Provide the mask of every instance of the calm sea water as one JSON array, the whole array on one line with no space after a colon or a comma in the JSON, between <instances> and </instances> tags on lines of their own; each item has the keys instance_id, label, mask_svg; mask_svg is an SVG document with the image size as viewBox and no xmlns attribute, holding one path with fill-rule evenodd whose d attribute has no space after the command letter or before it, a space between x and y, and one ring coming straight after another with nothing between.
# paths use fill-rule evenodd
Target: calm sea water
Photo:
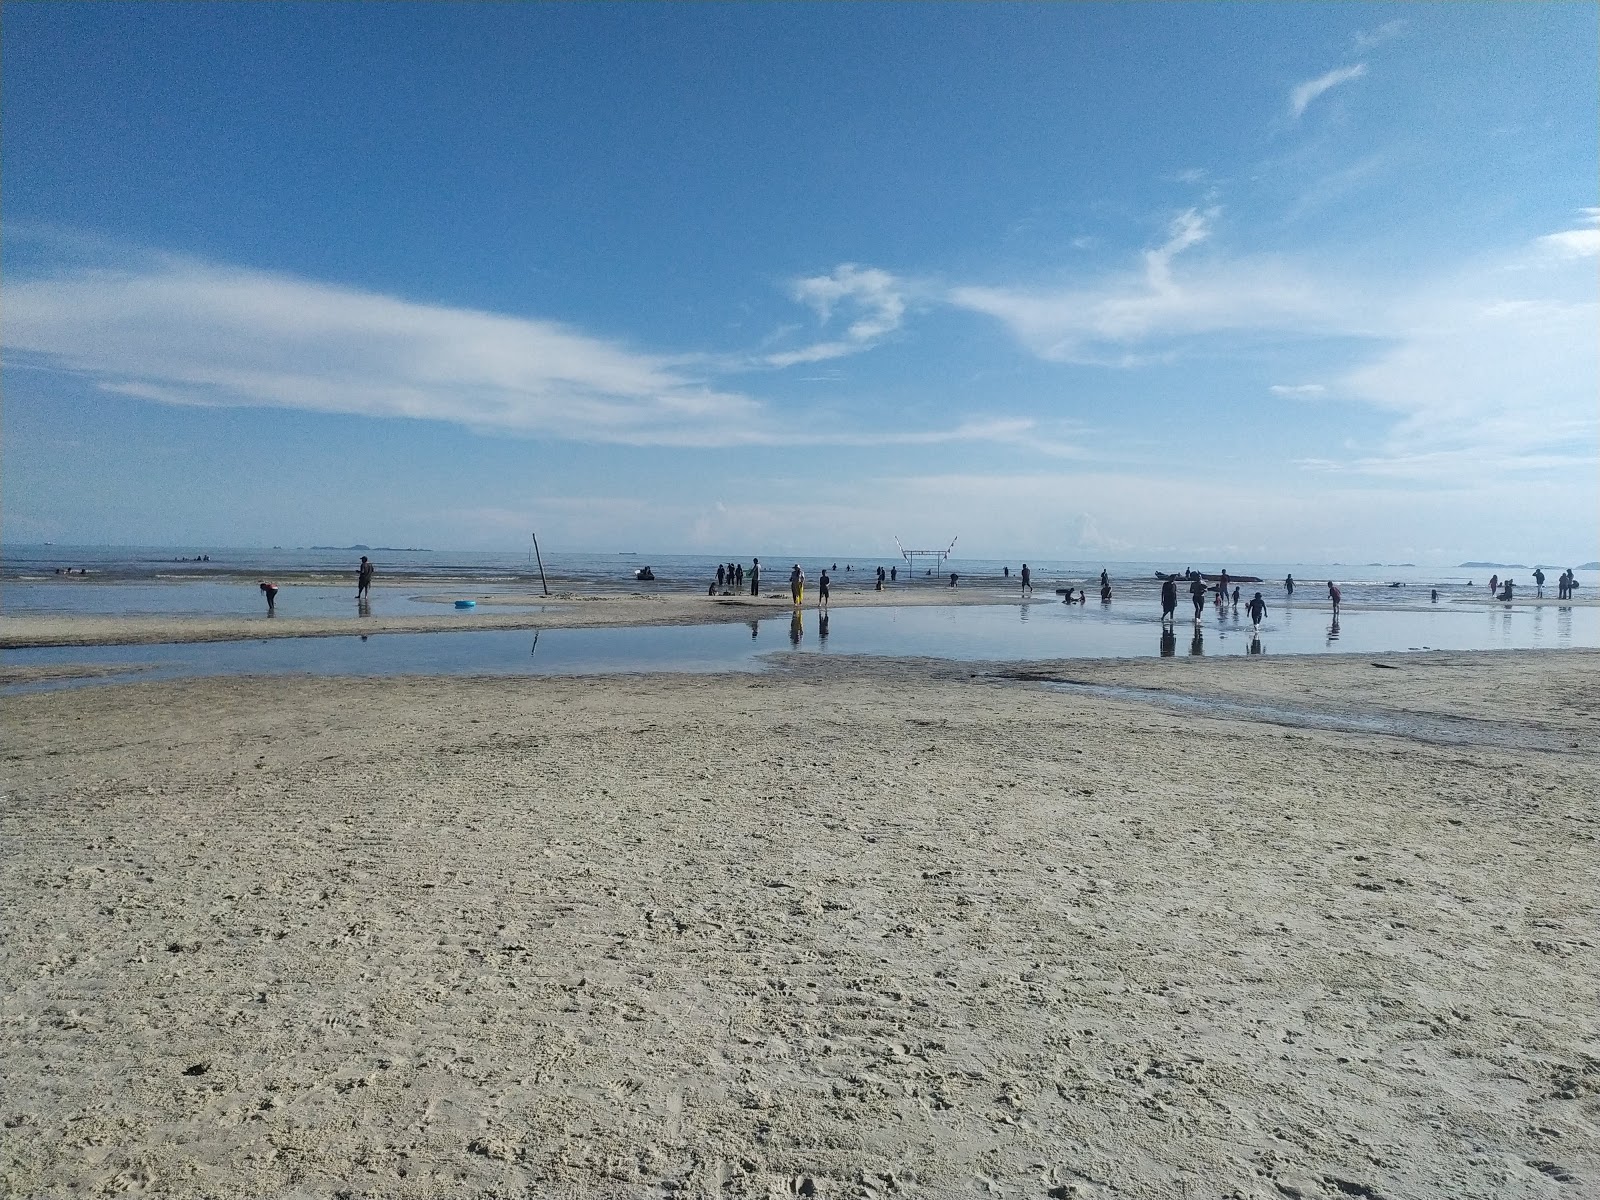
<instances>
[{"instance_id":1,"label":"calm sea water","mask_svg":"<svg viewBox=\"0 0 1600 1200\"><path fill-rule=\"evenodd\" d=\"M287 615L354 615L354 572L361 550L17 546L0 547L0 611L13 614L158 614L209 615L260 612L264 605L256 581L272 580L280 584L279 610ZM1513 577L1524 592L1532 592L1532 570L1331 564L1073 561L1032 560L1036 588L1047 597L1059 586L1087 587L1098 598L1098 572L1108 570L1118 597L1149 598L1158 588L1155 571L1194 569L1260 576L1266 583L1244 587L1246 597L1259 588L1270 602L1283 595L1283 579L1292 573L1297 583L1296 600L1313 601L1325 594L1327 579L1339 581L1347 604L1416 604L1438 588L1442 600L1485 595L1490 574ZM373 549L366 552L378 566L373 612L438 611L439 602L453 598L540 591L540 576L531 554ZM704 593L722 558L690 555L556 553L544 555L545 575L552 591L648 591ZM870 586L877 566L898 568L897 588L944 588L954 570L962 588L1018 589L1018 562L953 558L942 573L910 573L899 556L872 559L806 557L799 560L811 581L829 567L839 587ZM781 585L794 558L762 555L765 583ZM1600 572L1580 570L1581 595L1594 595ZM654 582L635 581L635 571L648 564L656 575ZM1562 566L1546 566L1549 595Z\"/></svg>"},{"instance_id":2,"label":"calm sea water","mask_svg":"<svg viewBox=\"0 0 1600 1200\"><path fill-rule=\"evenodd\" d=\"M972 661L1011 661L1083 657L1164 657L1488 649L1526 649L1600 646L1600 607L1381 609L1347 612L1335 623L1326 610L1279 608L1256 631L1239 615L1209 611L1199 624L1184 620L1165 630L1147 605L1078 606L1044 600L1019 606L840 608L824 619L816 609L748 621L697 626L597 629L508 630L492 629L447 633L262 639L240 642L13 650L0 656L7 665L119 664L140 669L124 678L152 679L225 674L389 675L394 674L544 675L666 671L712 673L762 670L780 653L930 657ZM20 687L88 686L105 679Z\"/></svg>"}]
</instances>

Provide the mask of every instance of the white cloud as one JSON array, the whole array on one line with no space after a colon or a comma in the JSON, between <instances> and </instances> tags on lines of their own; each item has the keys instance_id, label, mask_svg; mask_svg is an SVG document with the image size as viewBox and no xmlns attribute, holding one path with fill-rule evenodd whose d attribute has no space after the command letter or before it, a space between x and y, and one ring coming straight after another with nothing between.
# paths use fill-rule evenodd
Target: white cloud
<instances>
[{"instance_id":1,"label":"white cloud","mask_svg":"<svg viewBox=\"0 0 1600 1200\"><path fill-rule=\"evenodd\" d=\"M1539 238L1538 245L1557 256L1572 258L1592 257L1600 255L1600 209L1589 208L1582 211L1588 226L1562 231Z\"/></svg>"},{"instance_id":2,"label":"white cloud","mask_svg":"<svg viewBox=\"0 0 1600 1200\"><path fill-rule=\"evenodd\" d=\"M1320 384L1303 384L1299 385L1271 385L1268 391L1277 396L1290 399L1311 400L1323 397L1327 390L1325 386Z\"/></svg>"},{"instance_id":3,"label":"white cloud","mask_svg":"<svg viewBox=\"0 0 1600 1200\"><path fill-rule=\"evenodd\" d=\"M803 278L795 282L792 289L794 298L812 308L825 327L840 307L849 308L854 317L840 335L799 349L769 354L764 360L768 365L782 367L837 358L863 351L900 327L906 310L906 297L903 282L887 271L846 263L838 266L830 274Z\"/></svg>"},{"instance_id":4,"label":"white cloud","mask_svg":"<svg viewBox=\"0 0 1600 1200\"><path fill-rule=\"evenodd\" d=\"M1213 258L1180 273L1175 259L1209 239L1218 211L1189 209L1172 220L1163 243L1143 253L1143 272L1106 276L1072 288L957 286L946 293L949 303L1000 319L1032 352L1048 360L1110 366L1137 366L1148 360L1150 345L1191 335L1258 330L1349 330L1349 307L1324 286L1318 286L1278 260Z\"/></svg>"},{"instance_id":5,"label":"white cloud","mask_svg":"<svg viewBox=\"0 0 1600 1200\"><path fill-rule=\"evenodd\" d=\"M1351 66L1333 69L1316 78L1297 85L1290 92L1289 105L1291 116L1297 121L1312 102L1332 88L1364 76L1368 70L1363 62Z\"/></svg>"},{"instance_id":6,"label":"white cloud","mask_svg":"<svg viewBox=\"0 0 1600 1200\"><path fill-rule=\"evenodd\" d=\"M8 363L80 372L103 391L175 405L260 407L445 421L486 432L510 432L589 442L669 446L812 445L908 445L984 441L1031 446L1031 423L994 418L969 421L947 429L872 432L838 428L816 433L815 423L782 415L756 398L722 389L694 372L694 360L648 354L550 321L423 303L267 272L159 256L119 269L83 269L6 282L4 336ZM801 291L824 314L846 299L865 309L844 335L850 345L863 345L898 323L902 311L887 273L843 267L832 276L806 282Z\"/></svg>"},{"instance_id":7,"label":"white cloud","mask_svg":"<svg viewBox=\"0 0 1600 1200\"><path fill-rule=\"evenodd\" d=\"M1356 50L1365 51L1399 36L1410 24L1404 19L1396 19L1387 22L1373 29L1357 31L1353 36L1352 42Z\"/></svg>"},{"instance_id":8,"label":"white cloud","mask_svg":"<svg viewBox=\"0 0 1600 1200\"><path fill-rule=\"evenodd\" d=\"M1382 443L1370 453L1324 466L1420 480L1479 480L1491 488L1504 473L1592 472L1600 446L1600 416L1594 399L1600 392L1600 300L1596 297L1592 264L1570 256L1550 256L1544 237L1527 250L1474 265L1396 298L1384 316L1393 334L1389 348L1349 371L1333 385L1336 392L1394 414L1397 419Z\"/></svg>"}]
</instances>

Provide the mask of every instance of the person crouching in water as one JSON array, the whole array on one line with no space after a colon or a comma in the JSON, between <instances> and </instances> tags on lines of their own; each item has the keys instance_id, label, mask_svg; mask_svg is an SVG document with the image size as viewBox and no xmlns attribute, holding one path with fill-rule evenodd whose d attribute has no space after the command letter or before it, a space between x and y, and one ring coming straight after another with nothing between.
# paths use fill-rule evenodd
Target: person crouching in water
<instances>
[{"instance_id":1,"label":"person crouching in water","mask_svg":"<svg viewBox=\"0 0 1600 1200\"><path fill-rule=\"evenodd\" d=\"M275 616L275 602L279 589L277 585L263 580L259 585L260 590L266 596L268 617Z\"/></svg>"}]
</instances>

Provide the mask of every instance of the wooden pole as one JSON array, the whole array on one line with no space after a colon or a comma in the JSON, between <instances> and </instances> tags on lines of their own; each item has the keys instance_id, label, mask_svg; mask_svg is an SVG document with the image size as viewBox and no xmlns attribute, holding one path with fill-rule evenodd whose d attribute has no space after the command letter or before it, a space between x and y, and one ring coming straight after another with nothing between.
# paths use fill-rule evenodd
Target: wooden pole
<instances>
[{"instance_id":1,"label":"wooden pole","mask_svg":"<svg viewBox=\"0 0 1600 1200\"><path fill-rule=\"evenodd\" d=\"M544 596L550 595L542 563L542 555L540 555L536 533L531 533L535 555L538 562Z\"/></svg>"}]
</instances>

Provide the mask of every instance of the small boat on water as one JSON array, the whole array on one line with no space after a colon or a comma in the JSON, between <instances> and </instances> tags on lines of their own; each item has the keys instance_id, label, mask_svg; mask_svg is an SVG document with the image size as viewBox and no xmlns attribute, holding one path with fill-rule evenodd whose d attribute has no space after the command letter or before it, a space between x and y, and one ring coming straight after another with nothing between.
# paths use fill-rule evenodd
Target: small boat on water
<instances>
[{"instance_id":1,"label":"small boat on water","mask_svg":"<svg viewBox=\"0 0 1600 1200\"><path fill-rule=\"evenodd\" d=\"M651 567L647 565L637 569L634 573L634 578L639 581L655 581L655 576Z\"/></svg>"}]
</instances>

